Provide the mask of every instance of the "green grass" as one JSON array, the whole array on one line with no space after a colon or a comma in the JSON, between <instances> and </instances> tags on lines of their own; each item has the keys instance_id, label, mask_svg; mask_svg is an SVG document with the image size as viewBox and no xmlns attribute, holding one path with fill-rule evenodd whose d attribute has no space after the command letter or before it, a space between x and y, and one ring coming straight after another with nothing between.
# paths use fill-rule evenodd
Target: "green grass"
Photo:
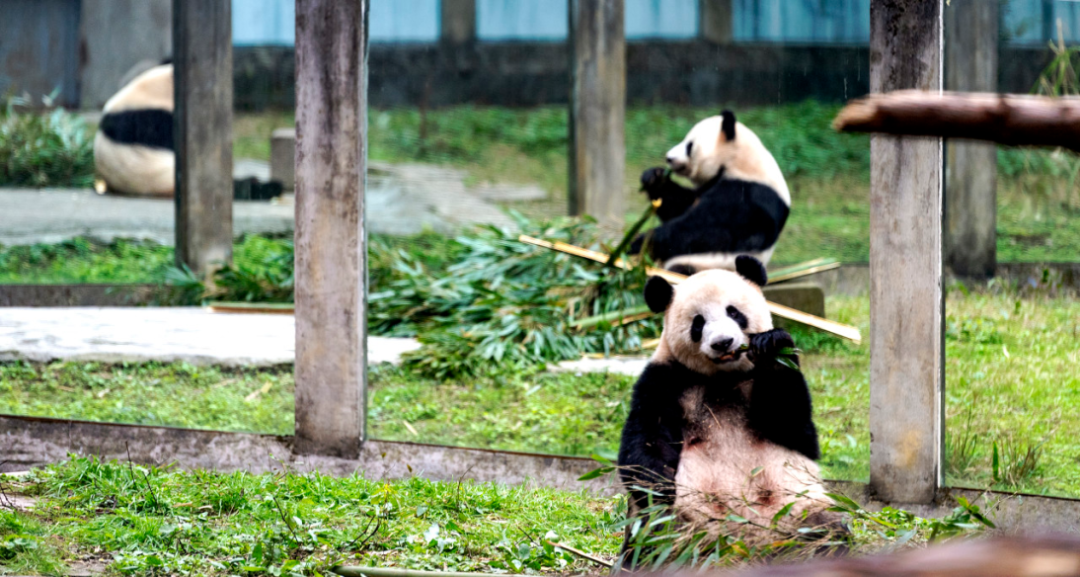
<instances>
[{"instance_id":1,"label":"green grass","mask_svg":"<svg viewBox=\"0 0 1080 577\"><path fill-rule=\"evenodd\" d=\"M967 439L967 450L951 449L949 482L958 485L1020 490L1036 493L1080 495L1080 462L1074 458L1080 449L1074 433L1080 426L1080 379L1072 369L1080 363L1080 301L1036 295L1019 298L1011 294L968 294L955 289L948 294L946 339L947 425L951 448ZM633 377L592 374L513 373L447 382L422 377L413 372L385 365L371 368L368 428L373 438L576 455L615 452ZM91 363L57 363L45 366L10 363L0 365L0 412L286 434L292 432L292 376L289 368L236 371L168 365L111 366ZM812 389L827 478L865 480L868 473L869 358L867 345L856 346L804 331L795 331L797 343L806 351L802 367ZM868 301L864 298L833 297L828 302L829 317L858 326L868 335ZM994 476L993 444L999 445L998 474ZM244 400L270 382L269 391ZM1024 466L1030 448L1039 452Z\"/></svg>"},{"instance_id":2,"label":"green grass","mask_svg":"<svg viewBox=\"0 0 1080 577\"><path fill-rule=\"evenodd\" d=\"M0 364L0 413L83 419L98 421L288 434L292 432L293 395L294 387L291 368L233 370L213 367L197 367L185 364L117 364L58 362L44 365L17 362Z\"/></svg>"},{"instance_id":3,"label":"green grass","mask_svg":"<svg viewBox=\"0 0 1080 577\"><path fill-rule=\"evenodd\" d=\"M190 471L73 457L67 461L13 480L0 476L3 499L13 496L31 508L0 507L0 573L62 575L69 571L103 571L111 575L333 575L329 570L338 565L362 565L430 570L555 575L608 574L605 570L548 544L552 540L610 561L618 552L625 524L625 498L525 486L510 486L466 480L443 482L414 478L391 482L365 478L361 473L345 478L286 472L262 475ZM921 545L934 540L977 534L985 525L977 507L964 504L942 520L928 520L891 508L871 514L844 497L836 497L836 506L847 513L852 530L851 549L861 552ZM743 566L756 553L730 546L713 548L716 564ZM676 536L669 528L656 537Z\"/></svg>"},{"instance_id":4,"label":"green grass","mask_svg":"<svg viewBox=\"0 0 1080 577\"><path fill-rule=\"evenodd\" d=\"M143 575L325 575L337 564L392 566L437 570L599 573L587 563L543 544L547 538L610 557L618 550L621 534L608 528L625 513L624 500L541 488L513 487L470 482L442 483L417 478L391 483L359 476L337 479L317 474L250 475L196 471L190 473L82 459L76 459L37 473L26 483L5 482L8 488L40 499L32 514L0 508L0 572L58 574L62 566L88 562L107 565L110 574Z\"/></svg>"}]
</instances>

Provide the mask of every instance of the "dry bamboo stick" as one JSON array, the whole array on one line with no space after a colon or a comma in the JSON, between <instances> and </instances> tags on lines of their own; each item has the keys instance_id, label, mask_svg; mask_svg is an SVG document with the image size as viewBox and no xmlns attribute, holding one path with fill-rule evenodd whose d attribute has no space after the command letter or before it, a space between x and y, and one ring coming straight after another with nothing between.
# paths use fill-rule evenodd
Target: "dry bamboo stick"
<instances>
[{"instance_id":1,"label":"dry bamboo stick","mask_svg":"<svg viewBox=\"0 0 1080 577\"><path fill-rule=\"evenodd\" d=\"M859 343L861 342L861 334L857 328L802 312L795 309L767 301L771 314L816 328ZM600 252L560 242L551 242L521 234L518 240L525 243L562 252L606 264L609 256ZM646 267L647 274L664 278L674 285L686 279L684 275L665 270L652 267ZM613 265L629 271L632 267L621 259L617 259Z\"/></svg>"},{"instance_id":2,"label":"dry bamboo stick","mask_svg":"<svg viewBox=\"0 0 1080 577\"><path fill-rule=\"evenodd\" d=\"M835 130L851 132L873 132L897 135L928 136L982 140L1017 146L1057 146L1080 152L1080 99L1006 94L945 92L937 93L914 90L902 90L880 94L875 94L851 102L840 111L833 123Z\"/></svg>"},{"instance_id":3,"label":"dry bamboo stick","mask_svg":"<svg viewBox=\"0 0 1080 577\"><path fill-rule=\"evenodd\" d=\"M801 270L775 276L769 278L768 283L772 284L795 279L838 268L841 266L841 262L832 262L817 266L811 267Z\"/></svg>"}]
</instances>

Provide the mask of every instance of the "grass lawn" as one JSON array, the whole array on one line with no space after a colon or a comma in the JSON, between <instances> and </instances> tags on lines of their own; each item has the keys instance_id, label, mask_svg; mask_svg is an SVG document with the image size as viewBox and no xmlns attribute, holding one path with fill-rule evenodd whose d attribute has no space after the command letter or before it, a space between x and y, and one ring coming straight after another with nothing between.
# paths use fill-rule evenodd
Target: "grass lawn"
<instances>
[{"instance_id":1,"label":"grass lawn","mask_svg":"<svg viewBox=\"0 0 1080 577\"><path fill-rule=\"evenodd\" d=\"M1036 493L1080 495L1080 464L1075 431L1080 429L1080 378L1073 369L1080 364L1080 301L1038 296L1019 298L1005 294L971 294L955 289L948 293L946 357L949 482L957 485L1014 489ZM371 369L368 432L375 438L576 455L614 453L634 378L615 375L529 372L471 379L467 382L440 382L386 365ZM173 365L104 365L93 363L57 363L46 365L0 363L0 413L47 416L285 434L292 432L292 369L230 370ZM868 349L798 331L795 338L804 350L804 371L811 386L824 454L822 464L828 478L865 480L868 473ZM829 317L858 326L867 335L869 306L867 298L832 297L828 303ZM996 475L992 464L995 446L999 455Z\"/></svg>"},{"instance_id":2,"label":"grass lawn","mask_svg":"<svg viewBox=\"0 0 1080 577\"><path fill-rule=\"evenodd\" d=\"M439 482L415 478L391 482L363 478L363 474L341 479L315 474L227 474L140 466L85 458L76 458L17 479L0 475L0 574L61 575L69 572L120 575L332 575L329 569L342 564L429 570L560 575L607 575L608 571L548 544L555 541L610 561L618 552L625 524L625 499L588 493L465 481ZM960 508L942 520L926 520L898 510L870 514L847 500L854 552L921 545L931 540L978 533L977 508ZM706 548L700 558L728 565L747 563L747 548L737 546ZM662 537L667 529L656 529L652 534Z\"/></svg>"}]
</instances>

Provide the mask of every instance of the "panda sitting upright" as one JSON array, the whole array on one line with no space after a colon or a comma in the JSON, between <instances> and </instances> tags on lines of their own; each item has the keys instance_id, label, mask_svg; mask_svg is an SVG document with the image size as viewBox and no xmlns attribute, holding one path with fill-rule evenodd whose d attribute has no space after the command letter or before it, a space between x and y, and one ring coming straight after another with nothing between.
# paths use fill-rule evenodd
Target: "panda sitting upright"
<instances>
[{"instance_id":1,"label":"panda sitting upright","mask_svg":"<svg viewBox=\"0 0 1080 577\"><path fill-rule=\"evenodd\" d=\"M637 255L646 244L652 257L666 269L686 274L709 269L733 270L736 255L751 255L767 265L788 217L791 203L789 189L776 161L754 132L737 121L733 113L725 110L721 115L705 119L696 124L682 141L668 152L666 160L674 173L688 178L697 188L688 189L672 181L662 167L647 169L640 179L651 201L662 200L657 212L662 225L636 239L629 252Z\"/></svg>"},{"instance_id":2,"label":"panda sitting upright","mask_svg":"<svg viewBox=\"0 0 1080 577\"><path fill-rule=\"evenodd\" d=\"M824 510L831 505L819 478L817 433L811 417L811 397L801 372L777 360L779 351L795 345L786 330L774 329L761 287L767 282L764 266L751 256L735 258L736 272L725 270L701 271L674 287L661 277L651 277L645 287L645 300L653 312L666 312L659 346L633 389L630 411L622 433L618 462L621 479L629 492L629 516L635 516L649 503L671 506L681 520L714 536L733 535L749 543L777 540L778 532L769 528L774 516L789 503L794 503L777 528L788 533L801 526L838 526L839 516ZM743 525L726 521L732 513L749 521Z\"/></svg>"}]
</instances>

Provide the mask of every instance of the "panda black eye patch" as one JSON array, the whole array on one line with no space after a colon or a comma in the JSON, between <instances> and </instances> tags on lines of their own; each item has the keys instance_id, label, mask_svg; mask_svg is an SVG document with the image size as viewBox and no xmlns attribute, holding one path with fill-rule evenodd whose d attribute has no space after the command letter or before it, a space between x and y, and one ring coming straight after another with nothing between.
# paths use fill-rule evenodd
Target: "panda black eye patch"
<instances>
[{"instance_id":1,"label":"panda black eye patch","mask_svg":"<svg viewBox=\"0 0 1080 577\"><path fill-rule=\"evenodd\" d=\"M701 342L704 327L706 323L705 318L699 314L694 317L691 328L691 337L694 342Z\"/></svg>"},{"instance_id":2,"label":"panda black eye patch","mask_svg":"<svg viewBox=\"0 0 1080 577\"><path fill-rule=\"evenodd\" d=\"M732 306L728 306L726 310L728 316L738 324L741 329L745 330L748 326L748 319L736 307Z\"/></svg>"},{"instance_id":3,"label":"panda black eye patch","mask_svg":"<svg viewBox=\"0 0 1080 577\"><path fill-rule=\"evenodd\" d=\"M689 158L692 154L693 145L693 141L691 141L687 143L686 150L686 154Z\"/></svg>"}]
</instances>

